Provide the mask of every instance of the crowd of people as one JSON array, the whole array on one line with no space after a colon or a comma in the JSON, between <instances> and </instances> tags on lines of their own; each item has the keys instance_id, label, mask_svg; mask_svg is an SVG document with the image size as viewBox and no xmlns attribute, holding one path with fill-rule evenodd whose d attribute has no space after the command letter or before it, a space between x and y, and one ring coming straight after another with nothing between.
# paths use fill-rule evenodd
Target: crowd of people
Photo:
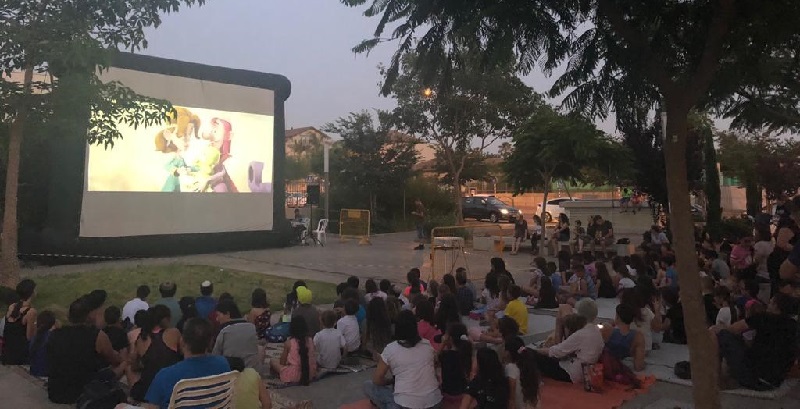
<instances>
[{"instance_id":1,"label":"crowd of people","mask_svg":"<svg viewBox=\"0 0 800 409\"><path fill-rule=\"evenodd\" d=\"M254 289L246 315L229 293L215 297L212 282L201 283L198 296L177 299L175 283L161 283L159 300L149 303L150 289L143 284L123 307L106 306L106 292L98 289L75 300L69 307L68 322L60 326L52 312L34 309L35 283L28 278L17 285L18 300L11 302L4 321L2 363L9 365L29 365L33 376L47 377L48 396L55 403L74 403L90 381L124 379L130 387L131 404L165 408L174 385L181 379L217 374L236 369L249 373L248 382L237 383L237 397L269 408L269 396L260 378L273 377L287 384L309 385L326 371L365 357L378 363L371 380L362 385L366 396L380 408L432 408L447 404L464 408L538 408L543 377L563 382L586 383L587 365L611 363L623 378L645 369L645 358L664 343L686 344L687 338L675 255L666 232L655 226L636 255L611 257L609 263L594 258L614 233L611 224L597 217L592 221L595 235L585 252L559 250L556 262L534 256L528 282L517 282L502 258L493 258L481 286L471 281L464 267L429 282L422 281L419 268L408 271L403 287L386 280L350 278L337 286L337 299L331 308L318 309L306 282L297 281L285 299L283 311L272 314L264 289ZM700 239L697 256L709 335L727 374L741 386L761 391L778 387L798 358L797 288L800 281L800 197L786 203L774 234L757 224L755 237L739 237L729 246ZM541 344L526 343L526 335L543 332L529 326L528 308L557 309L556 330ZM613 322L598 322L597 298L618 299ZM282 356L266 360L263 349L266 342L283 342Z\"/></svg>"}]
</instances>

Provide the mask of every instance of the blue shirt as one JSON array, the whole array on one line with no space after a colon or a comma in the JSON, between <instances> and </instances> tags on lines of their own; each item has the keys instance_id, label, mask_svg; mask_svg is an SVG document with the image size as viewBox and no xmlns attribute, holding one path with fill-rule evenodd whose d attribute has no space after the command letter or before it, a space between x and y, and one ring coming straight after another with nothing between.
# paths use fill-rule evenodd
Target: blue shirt
<instances>
[{"instance_id":1,"label":"blue shirt","mask_svg":"<svg viewBox=\"0 0 800 409\"><path fill-rule=\"evenodd\" d=\"M550 278L552 282L554 288L556 292L558 291L563 284L562 278L560 274L561 273L556 272L551 275Z\"/></svg>"},{"instance_id":2,"label":"blue shirt","mask_svg":"<svg viewBox=\"0 0 800 409\"><path fill-rule=\"evenodd\" d=\"M672 267L668 267L666 271L666 276L670 281L670 286L674 288L678 288L678 274L674 268Z\"/></svg>"},{"instance_id":3,"label":"blue shirt","mask_svg":"<svg viewBox=\"0 0 800 409\"><path fill-rule=\"evenodd\" d=\"M198 313L198 317L208 319L210 319L211 314L213 313L216 306L217 302L213 297L209 296L201 296L196 298L195 305Z\"/></svg>"},{"instance_id":4,"label":"blue shirt","mask_svg":"<svg viewBox=\"0 0 800 409\"><path fill-rule=\"evenodd\" d=\"M366 311L363 305L359 305L359 309L355 316L358 322L359 326L362 326L364 321L366 317Z\"/></svg>"},{"instance_id":5,"label":"blue shirt","mask_svg":"<svg viewBox=\"0 0 800 409\"><path fill-rule=\"evenodd\" d=\"M157 373L148 390L145 396L145 401L165 409L168 407L169 403L174 387L180 380L185 379L197 378L225 373L230 371L230 367L225 357L214 355L201 356L188 358L174 365L162 369Z\"/></svg>"}]
</instances>

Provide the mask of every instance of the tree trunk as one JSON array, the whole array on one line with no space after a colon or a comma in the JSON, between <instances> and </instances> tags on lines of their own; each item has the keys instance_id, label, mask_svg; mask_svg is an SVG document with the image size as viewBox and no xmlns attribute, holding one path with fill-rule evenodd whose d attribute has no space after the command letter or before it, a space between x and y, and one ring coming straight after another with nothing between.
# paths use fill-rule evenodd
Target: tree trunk
<instances>
[{"instance_id":1,"label":"tree trunk","mask_svg":"<svg viewBox=\"0 0 800 409\"><path fill-rule=\"evenodd\" d=\"M24 73L23 96L17 110L16 116L11 125L8 144L8 158L5 191L5 202L4 207L2 239L0 243L0 285L15 287L19 279L18 240L18 227L17 218L19 173L21 156L21 148L24 129L28 113L27 101L33 77L34 66L28 66Z\"/></svg>"},{"instance_id":2,"label":"tree trunk","mask_svg":"<svg viewBox=\"0 0 800 409\"><path fill-rule=\"evenodd\" d=\"M542 223L542 234L543 238L550 238L547 236L546 223L546 217L545 217L547 210L546 205L550 188L551 181L552 179L549 174L543 176L544 182L543 196L542 205L542 210L540 215Z\"/></svg>"},{"instance_id":3,"label":"tree trunk","mask_svg":"<svg viewBox=\"0 0 800 409\"><path fill-rule=\"evenodd\" d=\"M714 146L713 133L709 130L704 139L704 160L706 181L705 179L706 213L707 228L712 237L718 237L720 228L722 211L721 206L721 194L719 176L719 172L717 166L717 159L716 150Z\"/></svg>"},{"instance_id":4,"label":"tree trunk","mask_svg":"<svg viewBox=\"0 0 800 409\"><path fill-rule=\"evenodd\" d=\"M454 172L453 175L454 176L452 184L453 192L452 191L455 208L455 224L459 226L464 225L462 203L461 186L459 181L460 179L460 172Z\"/></svg>"},{"instance_id":5,"label":"tree trunk","mask_svg":"<svg viewBox=\"0 0 800 409\"><path fill-rule=\"evenodd\" d=\"M751 216L755 216L761 212L762 204L762 187L754 180L746 180L745 183L746 209L747 214Z\"/></svg>"},{"instance_id":6,"label":"tree trunk","mask_svg":"<svg viewBox=\"0 0 800 409\"><path fill-rule=\"evenodd\" d=\"M718 358L709 353L712 349L712 338L709 334L701 291L701 283L696 260L693 220L691 216L686 157L688 109L683 109L668 98L666 102L668 113L667 135L664 145L671 226L679 276L680 296L682 302L692 371L694 406L699 409L720 409L718 386Z\"/></svg>"}]
</instances>

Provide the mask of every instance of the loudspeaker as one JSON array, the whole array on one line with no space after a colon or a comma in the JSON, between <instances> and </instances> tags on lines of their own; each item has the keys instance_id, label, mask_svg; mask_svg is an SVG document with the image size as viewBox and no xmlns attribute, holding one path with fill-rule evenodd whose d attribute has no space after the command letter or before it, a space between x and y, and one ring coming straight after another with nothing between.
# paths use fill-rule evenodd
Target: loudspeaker
<instances>
[{"instance_id":1,"label":"loudspeaker","mask_svg":"<svg viewBox=\"0 0 800 409\"><path fill-rule=\"evenodd\" d=\"M312 205L319 205L320 201L320 185L307 185L307 204Z\"/></svg>"}]
</instances>

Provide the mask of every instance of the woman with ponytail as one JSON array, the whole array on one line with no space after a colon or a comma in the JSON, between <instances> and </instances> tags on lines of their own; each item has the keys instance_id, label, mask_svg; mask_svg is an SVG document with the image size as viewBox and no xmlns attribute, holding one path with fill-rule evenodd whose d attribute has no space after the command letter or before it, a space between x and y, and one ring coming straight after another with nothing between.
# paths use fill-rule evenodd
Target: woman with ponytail
<instances>
[{"instance_id":1,"label":"woman with ponytail","mask_svg":"<svg viewBox=\"0 0 800 409\"><path fill-rule=\"evenodd\" d=\"M534 356L535 352L526 348L521 338L514 337L507 340L505 347L506 360L505 373L509 380L510 390L509 409L537 409L539 400L540 388L540 378L536 364L536 360Z\"/></svg>"},{"instance_id":2,"label":"woman with ponytail","mask_svg":"<svg viewBox=\"0 0 800 409\"><path fill-rule=\"evenodd\" d=\"M445 403L449 401L461 403L461 395L465 393L472 368L472 345L468 338L466 325L460 323L451 323L448 327L446 333L442 339L442 351L439 353L438 358L441 370L441 389Z\"/></svg>"},{"instance_id":3,"label":"woman with ponytail","mask_svg":"<svg viewBox=\"0 0 800 409\"><path fill-rule=\"evenodd\" d=\"M16 287L16 294L20 300L10 305L5 317L5 325L3 335L4 341L2 359L3 365L19 365L28 364L29 360L29 342L33 337L36 331L36 321L37 313L31 304L35 291L36 284L33 280L25 279L18 283Z\"/></svg>"},{"instance_id":4,"label":"woman with ponytail","mask_svg":"<svg viewBox=\"0 0 800 409\"><path fill-rule=\"evenodd\" d=\"M132 385L130 396L137 401L145 401L145 395L157 373L162 369L181 361L180 344L181 333L175 328L170 328L171 312L167 306L158 304L148 309L147 316L140 316L141 331L133 346L129 359L132 368L137 361L141 367L141 374L137 375L134 371L128 371L128 383Z\"/></svg>"},{"instance_id":5,"label":"woman with ponytail","mask_svg":"<svg viewBox=\"0 0 800 409\"><path fill-rule=\"evenodd\" d=\"M316 378L317 372L317 366L315 348L312 338L308 336L308 327L305 320L302 316L296 315L292 317L289 328L289 337L285 343L282 355L279 360L271 360L270 364L273 371L279 374L281 381L285 383L298 383L304 386L309 385L312 379Z\"/></svg>"},{"instance_id":6,"label":"woman with ponytail","mask_svg":"<svg viewBox=\"0 0 800 409\"><path fill-rule=\"evenodd\" d=\"M476 356L476 375L469 384L467 388L467 394L462 400L460 409L507 409L509 404L510 389L508 380L506 376L502 365L497 354L494 350L487 347L483 347L478 349Z\"/></svg>"}]
</instances>

